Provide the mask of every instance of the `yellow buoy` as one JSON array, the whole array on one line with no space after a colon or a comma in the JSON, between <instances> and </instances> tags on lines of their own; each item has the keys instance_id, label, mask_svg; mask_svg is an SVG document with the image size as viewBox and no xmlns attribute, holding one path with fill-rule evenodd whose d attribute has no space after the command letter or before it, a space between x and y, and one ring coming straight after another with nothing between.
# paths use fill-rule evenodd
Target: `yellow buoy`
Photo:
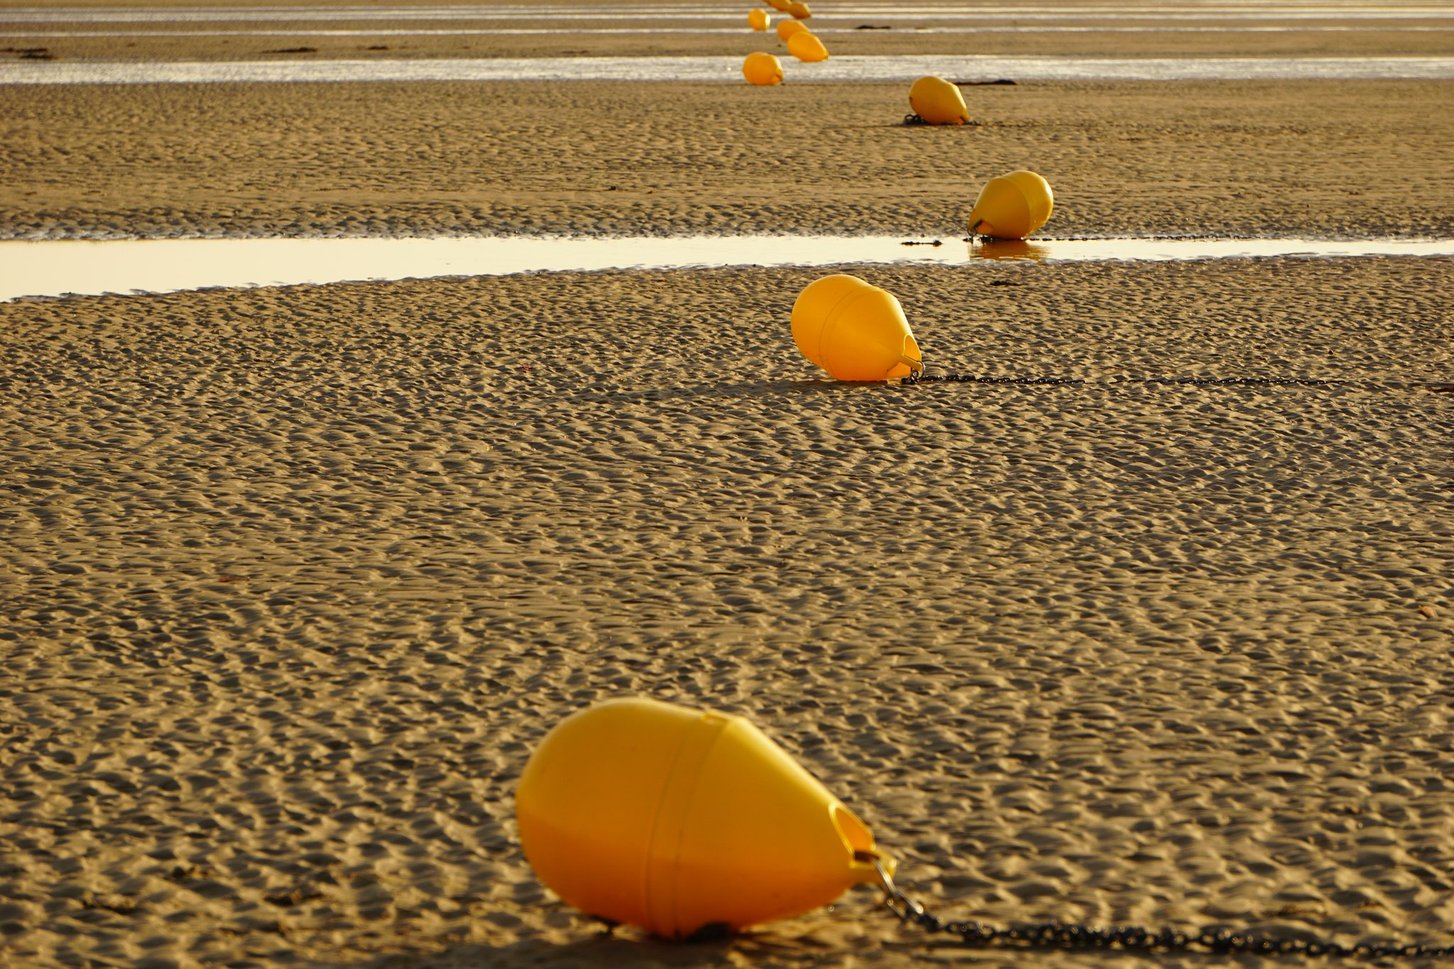
<instances>
[{"instance_id":1,"label":"yellow buoy","mask_svg":"<svg viewBox=\"0 0 1454 969\"><path fill-rule=\"evenodd\" d=\"M1048 220L1053 210L1053 194L1048 181L1033 171L1018 170L992 179L982 189L968 218L971 233L997 239L1023 239L1043 226Z\"/></svg>"},{"instance_id":2,"label":"yellow buoy","mask_svg":"<svg viewBox=\"0 0 1454 969\"><path fill-rule=\"evenodd\" d=\"M813 33L805 29L792 34L787 40L788 52L802 62L815 63L828 59L829 53L822 41Z\"/></svg>"},{"instance_id":3,"label":"yellow buoy","mask_svg":"<svg viewBox=\"0 0 1454 969\"><path fill-rule=\"evenodd\" d=\"M765 31L768 27L770 23L770 18L766 11L761 9L754 9L749 11L747 17L749 26L756 31Z\"/></svg>"},{"instance_id":4,"label":"yellow buoy","mask_svg":"<svg viewBox=\"0 0 1454 969\"><path fill-rule=\"evenodd\" d=\"M791 327L795 343L805 357L837 379L847 381L883 381L905 377L923 370L921 351L913 337L899 301L891 294L852 275L836 274L817 279L802 290L792 306Z\"/></svg>"},{"instance_id":5,"label":"yellow buoy","mask_svg":"<svg viewBox=\"0 0 1454 969\"><path fill-rule=\"evenodd\" d=\"M775 29L777 34L782 42L787 43L792 36L807 29L805 25L798 21L792 19L779 21Z\"/></svg>"},{"instance_id":6,"label":"yellow buoy","mask_svg":"<svg viewBox=\"0 0 1454 969\"><path fill-rule=\"evenodd\" d=\"M787 12L793 17L800 20L811 18L812 14L808 4L801 2L790 2L787 7Z\"/></svg>"},{"instance_id":7,"label":"yellow buoy","mask_svg":"<svg viewBox=\"0 0 1454 969\"><path fill-rule=\"evenodd\" d=\"M909 101L914 113L930 125L960 125L969 121L970 115L960 90L955 84L937 76L924 76L915 81L909 91Z\"/></svg>"},{"instance_id":8,"label":"yellow buoy","mask_svg":"<svg viewBox=\"0 0 1454 969\"><path fill-rule=\"evenodd\" d=\"M865 825L768 737L741 717L693 710L648 699L609 700L568 717L551 730L526 764L517 789L516 810L522 847L537 876L567 903L586 913L639 927L665 938L685 939L706 929L735 929L804 912L831 902L851 886L876 879L874 838Z\"/></svg>"},{"instance_id":9,"label":"yellow buoy","mask_svg":"<svg viewBox=\"0 0 1454 969\"><path fill-rule=\"evenodd\" d=\"M743 63L742 72L749 84L756 85L777 85L783 80L783 69L781 63L776 56L765 52L753 52L746 57Z\"/></svg>"},{"instance_id":10,"label":"yellow buoy","mask_svg":"<svg viewBox=\"0 0 1454 969\"><path fill-rule=\"evenodd\" d=\"M791 0L766 0L767 3L778 11L786 13L790 12Z\"/></svg>"}]
</instances>

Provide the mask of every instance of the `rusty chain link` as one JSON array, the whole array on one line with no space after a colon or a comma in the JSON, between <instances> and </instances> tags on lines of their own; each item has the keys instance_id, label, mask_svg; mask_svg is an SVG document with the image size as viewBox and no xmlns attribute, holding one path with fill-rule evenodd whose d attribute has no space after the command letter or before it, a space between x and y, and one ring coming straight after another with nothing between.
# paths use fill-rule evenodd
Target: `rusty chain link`
<instances>
[{"instance_id":1,"label":"rusty chain link","mask_svg":"<svg viewBox=\"0 0 1454 969\"><path fill-rule=\"evenodd\" d=\"M1454 392L1454 384L1428 384L1388 381L1364 381L1320 378L1274 377L1146 377L1114 378L1096 381L1084 378L1038 376L1002 377L957 373L926 373L922 371L902 378L896 382L906 386L927 383L966 383L1000 385L1035 385L1086 386L1094 384L1108 386L1133 384L1171 386L1225 387L1346 387L1382 390L1424 389L1433 392Z\"/></svg>"},{"instance_id":2,"label":"rusty chain link","mask_svg":"<svg viewBox=\"0 0 1454 969\"><path fill-rule=\"evenodd\" d=\"M884 904L900 921L934 933L955 936L962 944L977 948L1004 947L1119 950L1145 953L1198 950L1219 954L1288 955L1324 956L1359 959L1400 958L1454 959L1454 946L1365 942L1349 946L1327 940L1276 938L1222 928L1207 929L1195 934L1170 929L1152 930L1137 926L1100 927L1056 922L1048 922L996 928L969 920L946 921L926 911L924 907L901 891L877 857L872 860L885 895Z\"/></svg>"}]
</instances>

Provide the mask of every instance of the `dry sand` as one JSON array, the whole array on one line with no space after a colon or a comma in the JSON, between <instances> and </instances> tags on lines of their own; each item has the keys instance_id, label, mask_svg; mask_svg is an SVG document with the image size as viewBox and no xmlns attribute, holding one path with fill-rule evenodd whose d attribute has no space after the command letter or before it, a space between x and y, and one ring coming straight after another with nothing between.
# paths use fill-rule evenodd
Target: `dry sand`
<instances>
[{"instance_id":1,"label":"dry sand","mask_svg":"<svg viewBox=\"0 0 1454 969\"><path fill-rule=\"evenodd\" d=\"M903 887L945 915L1005 923L1053 918L1454 945L1454 765L1451 397L1420 386L1454 379L1454 258L853 267L900 297L933 370L1087 378L1082 387L834 385L797 356L786 329L793 296L822 269L559 274L0 303L1 613L0 963L10 966L912 965L1209 966L1207 957L964 952L936 947L878 910L871 890L727 943L681 947L599 932L536 883L516 842L511 793L526 756L558 719L601 697L640 694L748 715L845 800L900 862ZM1452 234L1448 83L1022 85L974 92L978 128L903 129L895 86L574 85L546 111L544 85L382 85L0 89L0 236L823 230L954 234L980 180L1023 163L1047 172L1058 192L1050 234ZM1339 386L1166 387L1140 377L1339 378Z\"/></svg>"}]
</instances>

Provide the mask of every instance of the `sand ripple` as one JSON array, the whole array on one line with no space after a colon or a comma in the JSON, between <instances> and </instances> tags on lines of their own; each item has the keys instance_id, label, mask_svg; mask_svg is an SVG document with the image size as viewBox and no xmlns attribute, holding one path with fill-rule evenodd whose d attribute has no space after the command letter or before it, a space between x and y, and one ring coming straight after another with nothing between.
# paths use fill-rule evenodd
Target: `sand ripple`
<instances>
[{"instance_id":1,"label":"sand ripple","mask_svg":"<svg viewBox=\"0 0 1454 969\"><path fill-rule=\"evenodd\" d=\"M14 188L0 199L0 237L423 235L537 233L621 235L780 232L960 237L979 186L1003 172L1029 166L1050 179L1058 207L1045 233L1051 236L1454 237L1444 173L1454 152L1453 81L1323 81L1319 82L1038 83L965 89L977 126L959 128L903 127L907 88L896 84L791 85L768 91L730 84L586 83L499 83L14 86L5 92L10 138L33 148L0 159L0 179Z\"/></svg>"},{"instance_id":2,"label":"sand ripple","mask_svg":"<svg viewBox=\"0 0 1454 969\"><path fill-rule=\"evenodd\" d=\"M840 905L707 952L598 941L533 880L514 840L511 790L532 744L562 715L600 697L637 693L749 714L856 808L903 863L905 886L947 913L1003 922L1056 917L1194 927L1224 922L1282 933L1450 941L1451 758L1448 399L1413 389L1147 386L1131 378L1164 375L1449 379L1448 259L1373 259L1140 265L904 267L863 272L901 297L932 365L993 375L1064 374L1089 378L1087 387L833 385L798 358L785 329L791 298L817 272L778 270L566 275L24 302L0 305L0 434L8 539L0 555L6 624L0 706L8 785L0 793L0 951L11 964L349 964L389 953L442 952L435 964L693 963L904 964L924 950L856 892Z\"/></svg>"}]
</instances>

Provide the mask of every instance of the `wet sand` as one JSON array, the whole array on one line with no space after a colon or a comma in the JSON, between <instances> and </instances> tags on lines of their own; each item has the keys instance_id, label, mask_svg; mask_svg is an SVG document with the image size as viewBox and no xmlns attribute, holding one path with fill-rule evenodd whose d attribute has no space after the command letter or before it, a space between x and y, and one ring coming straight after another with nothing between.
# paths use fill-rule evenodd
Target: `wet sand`
<instances>
[{"instance_id":1,"label":"wet sand","mask_svg":"<svg viewBox=\"0 0 1454 969\"><path fill-rule=\"evenodd\" d=\"M796 354L786 325L794 296L825 269L573 273L0 303L0 470L8 539L0 549L0 716L7 784L0 792L0 963L19 966L921 965L1202 966L1208 957L995 952L967 957L897 925L868 890L728 942L682 947L599 930L537 884L517 845L511 792L527 755L558 719L602 697L640 694L749 716L848 803L899 861L902 887L943 915L1001 924L1056 919L1450 945L1454 746L1450 723L1450 398L1423 385L1454 379L1453 258L847 267L899 296L933 371L1085 378L1084 386L834 384ZM1021 164L1045 172L1058 192L1049 234L1450 235L1448 84L1434 82L1027 85L970 91L978 127L905 129L896 86L571 85L410 85L6 88L0 231L6 237L524 232L958 231L979 182ZM1330 378L1332 386L1165 386L1151 377Z\"/></svg>"},{"instance_id":2,"label":"wet sand","mask_svg":"<svg viewBox=\"0 0 1454 969\"><path fill-rule=\"evenodd\" d=\"M768 9L773 25L766 33L746 29L747 10L766 4L721 0L694 3L556 0L544 6L492 0L472 4L354 3L347 0L299 5L248 0L162 0L144 5L145 9L207 10L208 17L157 21L136 19L100 24L79 17L34 23L7 11L38 8L34 0L0 1L0 57L39 47L55 58L115 61L150 60L355 59L745 54L756 49L784 51L773 30L784 15ZM1353 56L1448 55L1454 51L1454 30L1438 5L1339 4L1295 6L1273 2L1212 6L1174 5L1151 0L1109 6L1096 0L1047 3L1024 9L951 0L919 0L904 4L812 3L811 27L836 55L953 53L1106 56ZM89 0L69 7L90 11L137 8L133 0ZM261 20L248 9L278 7Z\"/></svg>"},{"instance_id":3,"label":"wet sand","mask_svg":"<svg viewBox=\"0 0 1454 969\"><path fill-rule=\"evenodd\" d=\"M766 89L712 83L385 83L11 87L16 143L33 146L8 158L0 229L7 237L547 233L608 235L771 232L965 234L967 213L985 179L1029 167L1051 180L1058 205L1045 236L1451 236L1449 157L1454 157L1453 81L1306 81L1302 82L1042 83L965 89L976 125L953 128L909 127L905 84L812 85Z\"/></svg>"}]
</instances>

